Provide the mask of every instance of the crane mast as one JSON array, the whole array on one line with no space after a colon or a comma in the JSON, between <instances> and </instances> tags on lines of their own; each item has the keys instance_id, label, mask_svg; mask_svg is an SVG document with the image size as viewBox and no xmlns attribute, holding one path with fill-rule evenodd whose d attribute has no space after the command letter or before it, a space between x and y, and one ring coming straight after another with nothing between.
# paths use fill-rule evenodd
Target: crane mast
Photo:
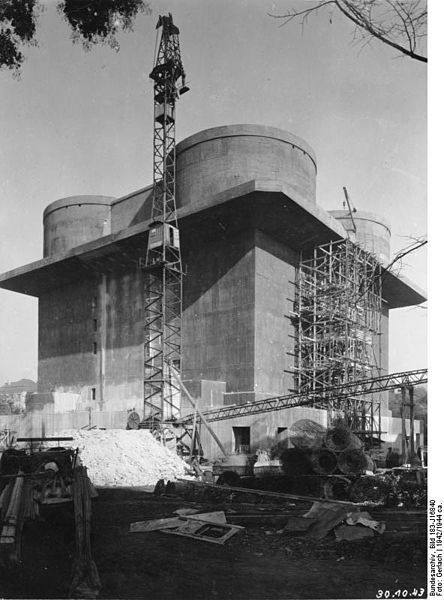
<instances>
[{"instance_id":1,"label":"crane mast","mask_svg":"<svg viewBox=\"0 0 444 600\"><path fill-rule=\"evenodd\" d=\"M179 29L174 25L171 13L166 16L160 16L156 27L162 29L155 65L149 77L154 81L154 111L152 219L143 269L144 273L144 420L154 429L164 421L178 417L180 409L180 389L171 374L172 367L180 374L181 368L182 268L179 233L177 219L175 191L175 113L176 101L188 88L185 83L185 73L180 56Z\"/></svg>"}]
</instances>

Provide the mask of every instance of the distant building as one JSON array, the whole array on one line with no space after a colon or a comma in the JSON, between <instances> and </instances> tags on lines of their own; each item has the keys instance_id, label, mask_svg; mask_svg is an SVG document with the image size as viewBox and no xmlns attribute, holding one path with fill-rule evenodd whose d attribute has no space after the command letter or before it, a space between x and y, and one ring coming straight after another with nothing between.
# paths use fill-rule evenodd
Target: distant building
<instances>
[{"instance_id":1,"label":"distant building","mask_svg":"<svg viewBox=\"0 0 444 600\"><path fill-rule=\"evenodd\" d=\"M26 408L26 400L29 395L35 393L37 390L37 385L34 381L27 379L22 379L15 382L6 382L0 389L0 414L16 414L24 412Z\"/></svg>"}]
</instances>

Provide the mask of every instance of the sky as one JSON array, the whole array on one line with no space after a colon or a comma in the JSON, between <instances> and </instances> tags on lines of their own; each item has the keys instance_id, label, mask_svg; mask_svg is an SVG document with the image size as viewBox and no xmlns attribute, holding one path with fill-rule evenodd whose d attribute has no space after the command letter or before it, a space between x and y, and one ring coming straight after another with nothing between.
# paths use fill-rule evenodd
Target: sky
<instances>
[{"instance_id":1,"label":"sky","mask_svg":"<svg viewBox=\"0 0 444 600\"><path fill-rule=\"evenodd\" d=\"M180 30L182 58L192 91L182 96L177 109L177 141L208 127L238 123L255 123L283 128L303 138L314 148L318 160L317 203L326 210L342 208L344 185L357 209L382 214L391 224L391 249L393 255L410 243L410 237L422 237L427 233L426 94L427 69L423 63L406 58L376 41L367 46L352 44L353 26L341 15L326 10L312 15L304 27L295 20L283 27L269 15L308 5L303 1L227 0L160 0L151 2L152 14L137 16L133 32L119 33L120 52L99 45L86 53L80 44L72 44L69 28L57 12L55 0L45 0L38 24L38 46L24 49L27 59L18 81L8 71L0 72L2 144L0 150L0 273L41 258L43 243L42 215L45 207L59 198L84 194L123 195L149 184L152 179L152 84L148 77L154 61L157 16L171 11ZM25 377L37 379L37 299L0 289L0 383ZM419 307L391 310L389 370L395 372L427 366L427 309ZM401 273L425 290L427 282L427 246L405 258Z\"/></svg>"}]
</instances>

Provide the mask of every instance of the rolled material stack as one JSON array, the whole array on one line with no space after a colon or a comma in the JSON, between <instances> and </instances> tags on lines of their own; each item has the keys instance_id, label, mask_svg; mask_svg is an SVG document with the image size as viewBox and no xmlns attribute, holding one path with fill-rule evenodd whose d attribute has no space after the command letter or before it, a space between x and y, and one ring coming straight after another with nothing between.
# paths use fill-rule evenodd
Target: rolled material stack
<instances>
[{"instance_id":1,"label":"rolled material stack","mask_svg":"<svg viewBox=\"0 0 444 600\"><path fill-rule=\"evenodd\" d=\"M362 449L363 444L359 438L354 434L344 425L340 424L328 429L325 438L325 443L326 447L337 453L344 451L355 449Z\"/></svg>"},{"instance_id":2,"label":"rolled material stack","mask_svg":"<svg viewBox=\"0 0 444 600\"><path fill-rule=\"evenodd\" d=\"M326 447L335 453L337 457L339 471L343 474L348 476L359 475L367 471L374 471L374 466L371 458L364 453L363 444L359 438L354 434L345 425L338 425L329 429L326 434L325 443Z\"/></svg>"},{"instance_id":3,"label":"rolled material stack","mask_svg":"<svg viewBox=\"0 0 444 600\"><path fill-rule=\"evenodd\" d=\"M312 467L315 473L322 475L331 475L336 471L338 466L338 462L336 454L330 450L326 448L321 448L313 453L311 460Z\"/></svg>"},{"instance_id":4,"label":"rolled material stack","mask_svg":"<svg viewBox=\"0 0 444 600\"><path fill-rule=\"evenodd\" d=\"M284 450L280 455L283 471L290 476L314 474L325 475L340 474L348 476L358 476L368 471L374 471L374 466L369 456L365 454L361 440L344 425L339 424L327 429L320 424L308 419L302 419L293 424L289 430L288 437L294 448Z\"/></svg>"},{"instance_id":5,"label":"rolled material stack","mask_svg":"<svg viewBox=\"0 0 444 600\"><path fill-rule=\"evenodd\" d=\"M326 432L326 428L322 425L309 419L301 419L293 424L290 428L289 439L294 447L304 452L313 452L321 449L324 443Z\"/></svg>"}]
</instances>

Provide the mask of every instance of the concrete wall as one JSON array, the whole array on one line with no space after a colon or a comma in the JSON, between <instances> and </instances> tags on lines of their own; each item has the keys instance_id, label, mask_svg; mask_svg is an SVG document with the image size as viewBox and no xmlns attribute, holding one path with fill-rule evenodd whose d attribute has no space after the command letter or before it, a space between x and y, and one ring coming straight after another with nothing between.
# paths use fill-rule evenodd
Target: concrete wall
<instances>
[{"instance_id":1,"label":"concrete wall","mask_svg":"<svg viewBox=\"0 0 444 600\"><path fill-rule=\"evenodd\" d=\"M315 202L316 168L314 152L305 141L290 133L276 128L256 125L231 125L204 130L178 143L176 153L177 164L176 177L177 203L179 207L188 205L205 206L213 196L225 190L254 179L263 178L278 179L291 184L303 200Z\"/></svg>"},{"instance_id":2,"label":"concrete wall","mask_svg":"<svg viewBox=\"0 0 444 600\"><path fill-rule=\"evenodd\" d=\"M40 437L51 436L69 429L78 429L90 426L95 426L99 428L121 429L126 427L127 417L127 411L104 412L98 411L73 411L62 413L55 413L52 406L45 406L44 410L38 410L20 415L10 415L6 416L0 415L0 429L8 429L16 434L17 437Z\"/></svg>"},{"instance_id":3,"label":"concrete wall","mask_svg":"<svg viewBox=\"0 0 444 600\"><path fill-rule=\"evenodd\" d=\"M266 449L275 443L278 427L289 428L292 424L301 419L310 419L327 427L327 411L303 407L299 408L293 408L251 416L242 417L225 421L216 421L210 424L221 442L226 452L230 454L234 452L234 442L233 427L250 427L251 453L260 448ZM218 457L222 456L221 450L203 425L201 431L201 441L207 457Z\"/></svg>"},{"instance_id":4,"label":"concrete wall","mask_svg":"<svg viewBox=\"0 0 444 600\"><path fill-rule=\"evenodd\" d=\"M224 398L226 390L226 383L221 381L197 380L182 380L185 386L201 411L220 407L224 405ZM183 416L194 413L194 408L185 396L182 400L182 414Z\"/></svg>"},{"instance_id":5,"label":"concrete wall","mask_svg":"<svg viewBox=\"0 0 444 600\"><path fill-rule=\"evenodd\" d=\"M185 380L222 382L224 398L226 404L243 402L266 396L285 394L291 386L291 377L283 371L290 363L286 352L292 348L290 323L286 317L297 255L263 234L250 230L231 237L223 237L201 244L199 239L189 240L183 250L183 260L187 274L184 280L183 342L183 376ZM39 393L52 392L60 410L80 409L90 406L106 410L129 408L143 409L143 286L140 272L135 270L92 276L76 283L57 288L41 297L39 307Z\"/></svg>"},{"instance_id":6,"label":"concrete wall","mask_svg":"<svg viewBox=\"0 0 444 600\"><path fill-rule=\"evenodd\" d=\"M44 256L54 255L65 252L77 246L99 238L111 232L111 203L114 198L103 196L75 196L55 201L45 209L43 218L44 232Z\"/></svg>"},{"instance_id":7,"label":"concrete wall","mask_svg":"<svg viewBox=\"0 0 444 600\"><path fill-rule=\"evenodd\" d=\"M183 326L183 378L199 388L202 380L217 382L222 386L217 393L217 403L236 404L267 397L286 394L293 386L292 376L284 371L293 364L289 353L293 350L292 327L287 316L294 290L295 268L299 260L298 253L259 231L247 230L232 236L222 233L218 239L203 240L198 237L186 239L183 248L183 263L187 274L184 281ZM143 286L140 271L134 270L102 275L56 289L42 296L40 302L39 391L55 393L57 405L66 410L91 406L104 410L135 409L143 413ZM388 310L385 306L382 319L383 335L375 337L375 356L386 373L388 356L387 339ZM207 393L199 391L203 406L212 406ZM388 412L384 398L383 413ZM95 402L91 397L95 388Z\"/></svg>"},{"instance_id":8,"label":"concrete wall","mask_svg":"<svg viewBox=\"0 0 444 600\"><path fill-rule=\"evenodd\" d=\"M133 408L141 410L143 403L143 293L140 273L135 269L131 272L118 272L98 277L92 276L76 283L57 288L41 297L39 303L39 369L38 376L40 393L52 393L59 408L64 410L90 408L109 411Z\"/></svg>"},{"instance_id":9,"label":"concrete wall","mask_svg":"<svg viewBox=\"0 0 444 600\"><path fill-rule=\"evenodd\" d=\"M294 279L295 254L278 241L251 229L231 236L222 230L216 239L194 234L183 235L182 256L185 269L183 319L183 378L198 386L202 380L215 382L217 402L243 402L266 396L287 393L291 380L283 372L288 362L286 352L290 346L290 326L286 318L289 281ZM117 272L88 277L78 283L56 288L42 295L39 310L40 333L39 350L39 393L51 393L58 410L81 409L89 405L106 411L125 407L143 410L143 288L140 274L136 270L127 273ZM177 146L177 205L210 206L215 195L229 188L256 178L279 179L290 184L304 200L315 202L316 166L314 152L307 143L290 133L274 128L255 125L235 125L206 130L184 140ZM58 253L111 232L116 232L150 218L153 189L145 188L115 201L107 197L73 197L52 203L45 211L45 253ZM204 401L208 401L208 391L201 391Z\"/></svg>"},{"instance_id":10,"label":"concrete wall","mask_svg":"<svg viewBox=\"0 0 444 600\"><path fill-rule=\"evenodd\" d=\"M294 294L295 267L298 263L298 253L287 248L277 240L274 240L260 232L256 230L255 239L255 306L254 347L255 381L254 386L255 392L265 396L273 396L287 394L293 386L293 376L284 371L293 364L292 357L287 354L293 351L294 341L290 336L293 332L291 322L287 317L291 304L290 300Z\"/></svg>"},{"instance_id":11,"label":"concrete wall","mask_svg":"<svg viewBox=\"0 0 444 600\"><path fill-rule=\"evenodd\" d=\"M382 440L389 446L398 452L401 452L402 446L402 419L397 417L392 417L387 415L387 416L382 417L381 422L382 432L383 430ZM419 445L423 447L424 445L424 438L421 426L421 420L414 420L415 442L415 448L416 450L419 440ZM405 421L406 435L410 436L410 419L406 418Z\"/></svg>"},{"instance_id":12,"label":"concrete wall","mask_svg":"<svg viewBox=\"0 0 444 600\"><path fill-rule=\"evenodd\" d=\"M96 338L93 328L93 300L100 298L100 280L93 276L78 282L54 289L39 298L39 344L38 389L40 393L56 391L63 392L74 392L80 394L85 401L91 399L91 389L99 380L100 362L94 352L93 344Z\"/></svg>"},{"instance_id":13,"label":"concrete wall","mask_svg":"<svg viewBox=\"0 0 444 600\"><path fill-rule=\"evenodd\" d=\"M102 313L102 320L104 335L102 339L102 344L105 349L102 370L103 391L104 405L107 410L118 410L124 408L135 408L140 412L143 408L143 349L144 339L143 284L141 271L135 270L105 277L106 295L103 305L106 309L106 314Z\"/></svg>"},{"instance_id":14,"label":"concrete wall","mask_svg":"<svg viewBox=\"0 0 444 600\"><path fill-rule=\"evenodd\" d=\"M254 232L250 231L233 237L219 238L201 245L199 238L183 247L183 263L187 273L184 282L183 325L182 335L183 343L183 378L193 380L202 379L227 382L227 392L234 392L254 389Z\"/></svg>"},{"instance_id":15,"label":"concrete wall","mask_svg":"<svg viewBox=\"0 0 444 600\"><path fill-rule=\"evenodd\" d=\"M187 272L184 285L183 342L183 378L192 380L207 379L226 382L225 404L241 403L263 397L284 394L292 387L292 377L283 371L292 363L287 353L292 350L291 325L286 315L290 306L288 299L293 292L291 283L295 277L294 266L298 259L297 253L258 231L250 231L202 244L195 243L192 247L184 246L183 257Z\"/></svg>"},{"instance_id":16,"label":"concrete wall","mask_svg":"<svg viewBox=\"0 0 444 600\"><path fill-rule=\"evenodd\" d=\"M122 230L151 218L152 196L152 185L142 189L114 201L111 206L111 232L114 233Z\"/></svg>"}]
</instances>

